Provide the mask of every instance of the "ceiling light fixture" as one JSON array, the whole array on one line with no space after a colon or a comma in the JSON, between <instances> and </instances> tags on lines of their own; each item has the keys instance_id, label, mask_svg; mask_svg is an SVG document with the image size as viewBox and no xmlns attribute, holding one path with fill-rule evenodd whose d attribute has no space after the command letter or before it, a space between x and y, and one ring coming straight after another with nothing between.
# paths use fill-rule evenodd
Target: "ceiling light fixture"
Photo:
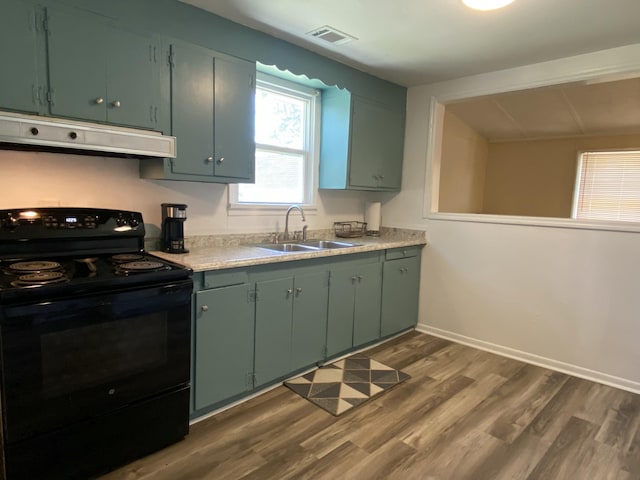
<instances>
[{"instance_id":1,"label":"ceiling light fixture","mask_svg":"<svg viewBox=\"0 0 640 480\"><path fill-rule=\"evenodd\" d=\"M512 3L515 0L461 0L465 5L473 9L485 11L498 9L506 6Z\"/></svg>"}]
</instances>

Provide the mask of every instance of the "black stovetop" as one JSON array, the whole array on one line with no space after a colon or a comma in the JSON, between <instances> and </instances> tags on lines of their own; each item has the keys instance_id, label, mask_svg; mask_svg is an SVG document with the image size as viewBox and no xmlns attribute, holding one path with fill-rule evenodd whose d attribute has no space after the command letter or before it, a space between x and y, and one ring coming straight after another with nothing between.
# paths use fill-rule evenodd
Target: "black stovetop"
<instances>
[{"instance_id":1,"label":"black stovetop","mask_svg":"<svg viewBox=\"0 0 640 480\"><path fill-rule=\"evenodd\" d=\"M101 209L57 207L51 208L0 210L0 298L1 302L24 300L39 301L43 299L131 288L172 282L188 278L191 273L189 269L148 254L144 250L145 229L141 214L137 212Z\"/></svg>"},{"instance_id":2,"label":"black stovetop","mask_svg":"<svg viewBox=\"0 0 640 480\"><path fill-rule=\"evenodd\" d=\"M112 255L51 257L0 260L0 298L4 301L23 299L59 298L63 296L107 291L165 283L185 279L191 274L190 270L144 252L132 252L124 254Z\"/></svg>"}]
</instances>

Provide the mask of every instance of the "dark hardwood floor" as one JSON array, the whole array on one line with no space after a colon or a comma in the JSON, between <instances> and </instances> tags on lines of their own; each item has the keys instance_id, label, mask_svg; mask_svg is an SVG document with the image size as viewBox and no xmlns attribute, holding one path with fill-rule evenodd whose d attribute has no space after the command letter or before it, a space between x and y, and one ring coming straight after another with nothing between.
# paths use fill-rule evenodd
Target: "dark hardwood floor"
<instances>
[{"instance_id":1,"label":"dark hardwood floor","mask_svg":"<svg viewBox=\"0 0 640 480\"><path fill-rule=\"evenodd\" d=\"M640 396L419 333L412 332L366 352L371 357L412 375L408 381L337 418L310 403L283 386L192 426L189 436L183 441L104 476L102 480L129 479L177 480L186 479L345 479L494 480L498 479L561 480L640 479Z\"/></svg>"}]
</instances>

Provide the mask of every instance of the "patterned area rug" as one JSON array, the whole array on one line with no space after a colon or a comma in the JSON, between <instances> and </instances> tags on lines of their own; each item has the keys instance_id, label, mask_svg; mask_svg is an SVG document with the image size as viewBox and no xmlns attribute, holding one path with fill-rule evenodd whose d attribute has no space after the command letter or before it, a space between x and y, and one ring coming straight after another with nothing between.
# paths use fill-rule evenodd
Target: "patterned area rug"
<instances>
[{"instance_id":1,"label":"patterned area rug","mask_svg":"<svg viewBox=\"0 0 640 480\"><path fill-rule=\"evenodd\" d=\"M303 397L336 416L341 414L402 382L411 376L367 357L356 355L322 367L314 371L286 382L286 386Z\"/></svg>"}]
</instances>

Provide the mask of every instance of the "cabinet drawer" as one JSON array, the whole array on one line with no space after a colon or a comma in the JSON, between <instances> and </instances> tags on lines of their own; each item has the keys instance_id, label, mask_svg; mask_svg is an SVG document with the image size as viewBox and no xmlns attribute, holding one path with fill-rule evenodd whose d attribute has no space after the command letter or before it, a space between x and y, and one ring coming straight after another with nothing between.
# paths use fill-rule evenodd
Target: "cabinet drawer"
<instances>
[{"instance_id":1,"label":"cabinet drawer","mask_svg":"<svg viewBox=\"0 0 640 480\"><path fill-rule=\"evenodd\" d=\"M415 246L411 246L409 247L404 247L390 250L386 250L385 255L385 260L393 260L397 259L414 257L418 255L419 249L421 247Z\"/></svg>"},{"instance_id":2,"label":"cabinet drawer","mask_svg":"<svg viewBox=\"0 0 640 480\"><path fill-rule=\"evenodd\" d=\"M204 272L204 288L208 289L241 284L248 282L248 275L246 271L242 270L222 270L218 271L210 271Z\"/></svg>"}]
</instances>

